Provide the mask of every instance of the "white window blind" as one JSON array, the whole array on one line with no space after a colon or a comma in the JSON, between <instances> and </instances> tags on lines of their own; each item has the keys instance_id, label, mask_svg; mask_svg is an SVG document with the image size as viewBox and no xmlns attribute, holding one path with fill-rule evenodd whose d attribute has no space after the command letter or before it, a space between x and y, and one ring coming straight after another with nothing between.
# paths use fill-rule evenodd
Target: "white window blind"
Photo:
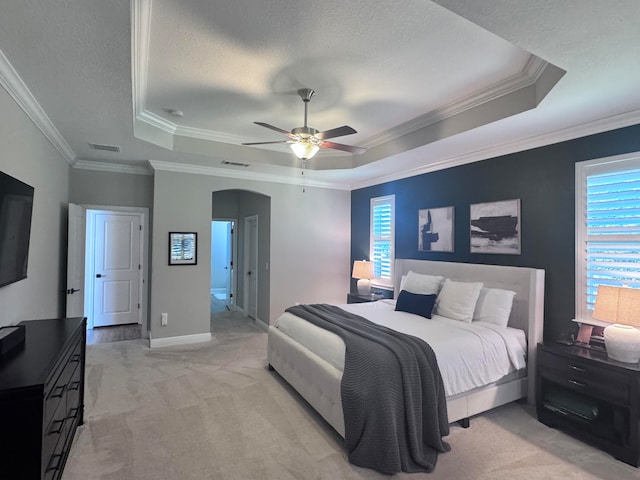
<instances>
[{"instance_id":1,"label":"white window blind","mask_svg":"<svg viewBox=\"0 0 640 480\"><path fill-rule=\"evenodd\" d=\"M395 195L372 198L370 205L370 260L374 265L374 274L375 278L371 281L375 285L385 287L393 287L393 266L395 254L394 235L395 229L394 225L395 209Z\"/></svg>"},{"instance_id":2,"label":"white window blind","mask_svg":"<svg viewBox=\"0 0 640 480\"><path fill-rule=\"evenodd\" d=\"M576 165L576 236L577 242L576 279L578 286L576 290L576 313L580 319L590 319L595 301L598 285L627 286L633 288L640 288L640 156L635 154Z\"/></svg>"}]
</instances>

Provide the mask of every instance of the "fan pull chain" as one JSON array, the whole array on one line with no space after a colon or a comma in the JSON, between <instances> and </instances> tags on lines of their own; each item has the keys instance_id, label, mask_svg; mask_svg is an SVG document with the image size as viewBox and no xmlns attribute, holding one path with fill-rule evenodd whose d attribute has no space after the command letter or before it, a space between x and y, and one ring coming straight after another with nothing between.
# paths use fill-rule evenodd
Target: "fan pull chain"
<instances>
[{"instance_id":1,"label":"fan pull chain","mask_svg":"<svg viewBox=\"0 0 640 480\"><path fill-rule=\"evenodd\" d=\"M306 159L303 159L302 162L302 168L301 172L302 180L302 190L304 194L306 190L306 179L304 175L304 173L306 166Z\"/></svg>"}]
</instances>

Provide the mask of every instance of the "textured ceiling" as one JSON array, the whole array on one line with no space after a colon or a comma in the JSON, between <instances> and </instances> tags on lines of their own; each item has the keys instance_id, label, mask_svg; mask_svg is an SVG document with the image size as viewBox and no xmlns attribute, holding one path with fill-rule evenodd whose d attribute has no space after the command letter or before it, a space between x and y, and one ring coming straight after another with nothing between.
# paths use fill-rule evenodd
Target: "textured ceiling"
<instances>
[{"instance_id":1,"label":"textured ceiling","mask_svg":"<svg viewBox=\"0 0 640 480\"><path fill-rule=\"evenodd\" d=\"M109 0L24 0L3 5L0 17L0 50L5 57L0 69L2 84L24 96L14 85L20 81L50 122L70 163L108 169L147 165L150 160L156 167L274 179L296 177L301 166L285 145L258 147L240 146L241 142L279 140L285 136L251 123L259 120L287 130L303 125L303 104L294 91L305 86L317 91L309 106L309 126L324 130L348 124L359 132L335 141L368 148L361 157L324 149L310 162L307 180L350 188L595 132L640 122L640 1L616 1L614 10L599 0L487 0L479 3L460 0L367 1L253 0ZM89 143L120 146L120 153L92 150ZM247 163L249 167L221 166L222 161ZM181 110L181 118L170 114L169 110Z\"/></svg>"}]
</instances>

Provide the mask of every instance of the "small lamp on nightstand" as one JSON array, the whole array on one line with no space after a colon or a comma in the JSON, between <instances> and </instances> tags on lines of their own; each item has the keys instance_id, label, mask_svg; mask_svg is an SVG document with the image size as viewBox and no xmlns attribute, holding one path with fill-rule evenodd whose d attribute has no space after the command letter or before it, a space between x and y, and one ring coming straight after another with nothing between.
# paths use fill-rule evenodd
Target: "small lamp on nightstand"
<instances>
[{"instance_id":1,"label":"small lamp on nightstand","mask_svg":"<svg viewBox=\"0 0 640 480\"><path fill-rule=\"evenodd\" d=\"M597 293L593 318L613 323L604 329L605 346L609 357L615 360L628 363L638 363L640 359L640 331L635 327L640 327L640 289L599 285Z\"/></svg>"},{"instance_id":2,"label":"small lamp on nightstand","mask_svg":"<svg viewBox=\"0 0 640 480\"><path fill-rule=\"evenodd\" d=\"M352 274L352 278L358 278L357 287L358 293L361 295L369 295L371 290L371 286L370 279L374 277L373 263L365 260L360 261L354 261L354 264Z\"/></svg>"}]
</instances>

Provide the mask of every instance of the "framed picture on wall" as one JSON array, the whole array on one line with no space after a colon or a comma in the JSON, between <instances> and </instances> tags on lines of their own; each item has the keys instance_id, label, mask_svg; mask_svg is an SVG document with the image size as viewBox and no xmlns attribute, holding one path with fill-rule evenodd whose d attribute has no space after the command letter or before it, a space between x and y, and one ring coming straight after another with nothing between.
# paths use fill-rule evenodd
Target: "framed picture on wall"
<instances>
[{"instance_id":1,"label":"framed picture on wall","mask_svg":"<svg viewBox=\"0 0 640 480\"><path fill-rule=\"evenodd\" d=\"M448 207L424 209L419 210L418 223L418 251L447 252L454 252L454 206Z\"/></svg>"},{"instance_id":2,"label":"framed picture on wall","mask_svg":"<svg viewBox=\"0 0 640 480\"><path fill-rule=\"evenodd\" d=\"M169 232L169 265L197 265L197 232Z\"/></svg>"},{"instance_id":3,"label":"framed picture on wall","mask_svg":"<svg viewBox=\"0 0 640 480\"><path fill-rule=\"evenodd\" d=\"M521 232L520 203L519 199L477 204L470 205L470 253L512 254L516 255L521 253Z\"/></svg>"}]
</instances>

